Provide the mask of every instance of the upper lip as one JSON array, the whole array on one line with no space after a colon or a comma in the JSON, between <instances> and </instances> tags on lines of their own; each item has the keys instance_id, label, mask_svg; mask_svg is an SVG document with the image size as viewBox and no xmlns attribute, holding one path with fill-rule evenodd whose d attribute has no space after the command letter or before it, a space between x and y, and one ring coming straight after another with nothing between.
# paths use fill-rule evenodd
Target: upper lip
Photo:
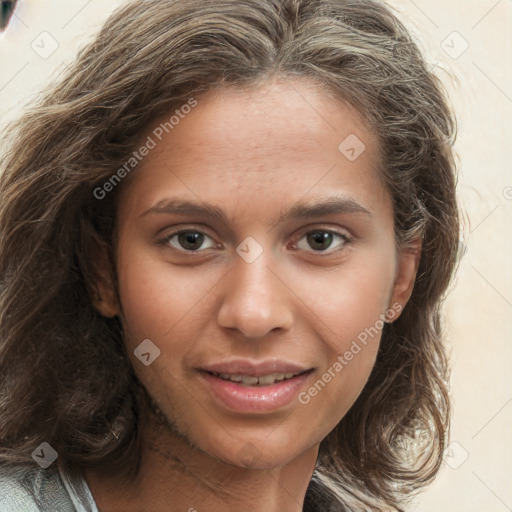
<instances>
[{"instance_id":1,"label":"upper lip","mask_svg":"<svg viewBox=\"0 0 512 512\"><path fill-rule=\"evenodd\" d=\"M234 359L225 361L208 364L200 369L208 372L245 375L257 377L274 373L302 373L312 369L312 368L301 364L288 362L288 361L274 359L259 361L254 361L246 359Z\"/></svg>"}]
</instances>

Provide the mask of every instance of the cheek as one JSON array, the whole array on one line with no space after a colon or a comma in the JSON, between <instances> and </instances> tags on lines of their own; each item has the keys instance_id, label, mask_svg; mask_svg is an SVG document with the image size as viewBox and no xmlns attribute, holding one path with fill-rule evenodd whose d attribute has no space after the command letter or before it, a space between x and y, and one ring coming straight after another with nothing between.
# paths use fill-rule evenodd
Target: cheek
<instances>
[{"instance_id":1,"label":"cheek","mask_svg":"<svg viewBox=\"0 0 512 512\"><path fill-rule=\"evenodd\" d=\"M373 368L379 346L394 275L394 265L392 260L382 259L363 266L363 260L359 260L359 264L335 273L324 284L318 283L325 293L316 293L309 317L321 333L326 355L317 379L311 388L302 396L302 403L306 404L310 400L314 409L328 411L335 423L343 416L360 394ZM314 398L322 393L322 399Z\"/></svg>"},{"instance_id":2,"label":"cheek","mask_svg":"<svg viewBox=\"0 0 512 512\"><path fill-rule=\"evenodd\" d=\"M193 270L185 271L181 269L175 269L171 272L166 264L143 255L138 256L137 251L132 251L130 260L126 259L118 265L120 295L125 325L126 342L131 345L142 339L149 338L154 338L155 343L164 344L167 337L173 337L173 332L180 332L184 329L190 329L192 325L197 326L201 317L197 315L202 309L202 300L206 295L211 286L208 279L197 279L192 275Z\"/></svg>"},{"instance_id":3,"label":"cheek","mask_svg":"<svg viewBox=\"0 0 512 512\"><path fill-rule=\"evenodd\" d=\"M182 374L181 362L193 348L191 341L198 338L197 334L201 329L201 297L205 292L196 288L191 292L190 280L176 272L167 272L162 263L146 257L137 258L137 253L133 250L129 261L125 260L119 267L119 289L123 312L123 328L126 348L136 375L159 405L172 410L181 410L185 405L181 403L184 399L176 377ZM149 361L145 361L140 355L150 352Z\"/></svg>"},{"instance_id":4,"label":"cheek","mask_svg":"<svg viewBox=\"0 0 512 512\"><path fill-rule=\"evenodd\" d=\"M306 297L314 297L311 301L311 309L323 324L327 334L327 338L333 341L338 349L343 349L349 339L355 337L367 328L372 327L387 309L393 286L394 270L394 261L390 258L382 258L378 261L361 258L320 279L316 278L314 286L315 292L311 293L312 287L310 283L303 281L302 295Z\"/></svg>"}]
</instances>

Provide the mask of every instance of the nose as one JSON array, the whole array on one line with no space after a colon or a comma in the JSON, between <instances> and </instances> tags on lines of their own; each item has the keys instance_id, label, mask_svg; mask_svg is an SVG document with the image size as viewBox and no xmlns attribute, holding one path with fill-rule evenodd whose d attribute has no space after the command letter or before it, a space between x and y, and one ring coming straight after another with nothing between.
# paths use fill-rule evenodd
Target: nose
<instances>
[{"instance_id":1,"label":"nose","mask_svg":"<svg viewBox=\"0 0 512 512\"><path fill-rule=\"evenodd\" d=\"M247 338L261 338L274 331L290 329L293 323L293 312L292 308L293 294L288 287L285 279L279 275L279 271L271 269L265 251L254 261L249 263L237 255L232 271L225 277L225 287L222 292L222 304L218 313L218 324L222 327L236 330Z\"/></svg>"}]
</instances>

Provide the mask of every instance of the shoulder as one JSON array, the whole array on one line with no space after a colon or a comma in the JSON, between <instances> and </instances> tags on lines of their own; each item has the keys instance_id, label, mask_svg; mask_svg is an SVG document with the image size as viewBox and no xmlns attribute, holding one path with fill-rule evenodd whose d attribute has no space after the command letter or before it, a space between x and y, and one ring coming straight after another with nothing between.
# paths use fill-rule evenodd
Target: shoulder
<instances>
[{"instance_id":1,"label":"shoulder","mask_svg":"<svg viewBox=\"0 0 512 512\"><path fill-rule=\"evenodd\" d=\"M0 511L5 512L52 512L56 510L64 512L74 512L75 508L70 500L57 469L33 469L6 467L0 467Z\"/></svg>"}]
</instances>

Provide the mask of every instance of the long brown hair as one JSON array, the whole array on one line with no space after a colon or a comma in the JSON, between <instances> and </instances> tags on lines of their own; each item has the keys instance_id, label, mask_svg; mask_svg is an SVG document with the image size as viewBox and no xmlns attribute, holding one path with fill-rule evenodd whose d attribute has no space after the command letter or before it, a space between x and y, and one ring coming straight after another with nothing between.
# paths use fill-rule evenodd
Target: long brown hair
<instances>
[{"instance_id":1,"label":"long brown hair","mask_svg":"<svg viewBox=\"0 0 512 512\"><path fill-rule=\"evenodd\" d=\"M440 466L449 423L446 358L442 342L440 307L456 264L459 230L453 145L456 128L440 82L430 70L406 29L383 3L368 0L136 0L114 12L94 41L85 47L64 77L52 85L24 115L6 131L2 146L0 188L0 459L2 466L34 466L30 454L39 443L47 440L70 467L136 467L142 391L125 351L120 322L100 316L91 305L91 295L96 293L95 255L101 246L113 251L117 195L122 183L100 200L95 193L129 159L148 124L214 87L258 85L274 74L291 80L299 75L316 79L328 92L355 106L379 136L383 162L380 173L393 198L397 245L403 245L420 236L424 242L418 274L410 301L397 321L385 326L376 365L359 399L321 445L317 465L306 499L336 509L379 510L402 507L404 499L433 479Z\"/></svg>"}]
</instances>

